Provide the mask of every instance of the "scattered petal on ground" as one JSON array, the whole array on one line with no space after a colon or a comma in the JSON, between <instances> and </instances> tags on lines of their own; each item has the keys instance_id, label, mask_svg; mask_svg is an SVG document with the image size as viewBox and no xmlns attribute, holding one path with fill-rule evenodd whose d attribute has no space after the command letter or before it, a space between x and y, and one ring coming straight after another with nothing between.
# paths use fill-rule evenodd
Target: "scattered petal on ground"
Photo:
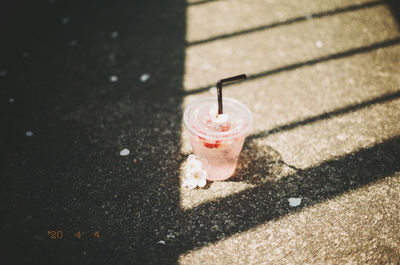
<instances>
[{"instance_id":1,"label":"scattered petal on ground","mask_svg":"<svg viewBox=\"0 0 400 265\"><path fill-rule=\"evenodd\" d=\"M317 41L315 44L317 48L322 48L323 46L323 45L322 41Z\"/></svg>"},{"instance_id":2,"label":"scattered petal on ground","mask_svg":"<svg viewBox=\"0 0 400 265\"><path fill-rule=\"evenodd\" d=\"M289 198L288 201L289 201L289 205L293 207L299 206L301 203L301 198Z\"/></svg>"},{"instance_id":3,"label":"scattered petal on ground","mask_svg":"<svg viewBox=\"0 0 400 265\"><path fill-rule=\"evenodd\" d=\"M67 17L63 17L61 20L62 24L64 24L64 25L69 23L70 21L71 20Z\"/></svg>"},{"instance_id":4,"label":"scattered petal on ground","mask_svg":"<svg viewBox=\"0 0 400 265\"><path fill-rule=\"evenodd\" d=\"M110 75L109 81L115 83L113 82L117 82L119 79L116 75L112 75L111 77Z\"/></svg>"},{"instance_id":5,"label":"scattered petal on ground","mask_svg":"<svg viewBox=\"0 0 400 265\"><path fill-rule=\"evenodd\" d=\"M10 98L9 101L9 103L14 103L15 101L15 99L14 98Z\"/></svg>"},{"instance_id":6,"label":"scattered petal on ground","mask_svg":"<svg viewBox=\"0 0 400 265\"><path fill-rule=\"evenodd\" d=\"M122 156L126 156L130 154L130 150L126 148L124 148L124 149L120 151L120 155Z\"/></svg>"},{"instance_id":7,"label":"scattered petal on ground","mask_svg":"<svg viewBox=\"0 0 400 265\"><path fill-rule=\"evenodd\" d=\"M144 74L142 74L140 78L140 79L142 82L146 82L150 77L150 75L146 73Z\"/></svg>"},{"instance_id":8,"label":"scattered petal on ground","mask_svg":"<svg viewBox=\"0 0 400 265\"><path fill-rule=\"evenodd\" d=\"M161 244L165 245L165 241L163 240L161 240L156 243Z\"/></svg>"},{"instance_id":9,"label":"scattered petal on ground","mask_svg":"<svg viewBox=\"0 0 400 265\"><path fill-rule=\"evenodd\" d=\"M75 40L73 40L69 42L69 45L72 46L72 47L77 45L77 41Z\"/></svg>"},{"instance_id":10,"label":"scattered petal on ground","mask_svg":"<svg viewBox=\"0 0 400 265\"><path fill-rule=\"evenodd\" d=\"M27 131L26 134L26 136L30 137L33 136L33 132L31 131Z\"/></svg>"},{"instance_id":11,"label":"scattered petal on ground","mask_svg":"<svg viewBox=\"0 0 400 265\"><path fill-rule=\"evenodd\" d=\"M114 31L110 33L110 38L114 39L118 37L118 32L116 31Z\"/></svg>"},{"instance_id":12,"label":"scattered petal on ground","mask_svg":"<svg viewBox=\"0 0 400 265\"><path fill-rule=\"evenodd\" d=\"M6 76L8 73L8 71L0 71L0 76Z\"/></svg>"}]
</instances>

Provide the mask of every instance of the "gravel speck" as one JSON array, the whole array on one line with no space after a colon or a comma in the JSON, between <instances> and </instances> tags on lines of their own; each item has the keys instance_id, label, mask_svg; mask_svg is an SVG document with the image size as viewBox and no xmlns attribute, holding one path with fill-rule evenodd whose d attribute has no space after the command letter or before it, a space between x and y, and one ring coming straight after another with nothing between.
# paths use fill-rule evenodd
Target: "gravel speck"
<instances>
[{"instance_id":1,"label":"gravel speck","mask_svg":"<svg viewBox=\"0 0 400 265\"><path fill-rule=\"evenodd\" d=\"M65 25L69 23L70 21L71 20L67 17L63 17L61 20L61 23Z\"/></svg>"},{"instance_id":2,"label":"gravel speck","mask_svg":"<svg viewBox=\"0 0 400 265\"><path fill-rule=\"evenodd\" d=\"M9 103L14 103L15 101L15 99L14 98L10 98L9 101Z\"/></svg>"},{"instance_id":3,"label":"gravel speck","mask_svg":"<svg viewBox=\"0 0 400 265\"><path fill-rule=\"evenodd\" d=\"M130 154L130 150L126 148L124 148L124 149L120 151L120 155L122 156L126 156Z\"/></svg>"},{"instance_id":4,"label":"gravel speck","mask_svg":"<svg viewBox=\"0 0 400 265\"><path fill-rule=\"evenodd\" d=\"M161 240L156 243L161 244L165 245L165 241L163 240Z\"/></svg>"},{"instance_id":5,"label":"gravel speck","mask_svg":"<svg viewBox=\"0 0 400 265\"><path fill-rule=\"evenodd\" d=\"M26 58L30 56L30 53L26 52L22 53L21 56L22 58Z\"/></svg>"},{"instance_id":6,"label":"gravel speck","mask_svg":"<svg viewBox=\"0 0 400 265\"><path fill-rule=\"evenodd\" d=\"M176 237L171 233L166 236L168 239L172 239Z\"/></svg>"},{"instance_id":7,"label":"gravel speck","mask_svg":"<svg viewBox=\"0 0 400 265\"><path fill-rule=\"evenodd\" d=\"M71 40L69 43L70 46L73 47L77 45L77 41L75 40Z\"/></svg>"},{"instance_id":8,"label":"gravel speck","mask_svg":"<svg viewBox=\"0 0 400 265\"><path fill-rule=\"evenodd\" d=\"M24 134L26 134L26 136L30 137L34 135L32 131L28 131Z\"/></svg>"},{"instance_id":9,"label":"gravel speck","mask_svg":"<svg viewBox=\"0 0 400 265\"><path fill-rule=\"evenodd\" d=\"M347 136L344 134L340 134L336 136L337 139L341 141L343 141L347 139Z\"/></svg>"},{"instance_id":10,"label":"gravel speck","mask_svg":"<svg viewBox=\"0 0 400 265\"><path fill-rule=\"evenodd\" d=\"M32 220L32 216L30 215L29 215L24 219L25 222L30 220L31 218Z\"/></svg>"}]
</instances>

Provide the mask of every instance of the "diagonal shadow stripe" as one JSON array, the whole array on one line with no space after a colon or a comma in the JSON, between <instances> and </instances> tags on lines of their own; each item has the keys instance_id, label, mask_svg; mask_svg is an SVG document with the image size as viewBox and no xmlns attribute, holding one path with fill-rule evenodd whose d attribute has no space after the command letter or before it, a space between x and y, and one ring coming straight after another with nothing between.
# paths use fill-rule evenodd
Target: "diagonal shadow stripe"
<instances>
[{"instance_id":1,"label":"diagonal shadow stripe","mask_svg":"<svg viewBox=\"0 0 400 265\"><path fill-rule=\"evenodd\" d=\"M380 48L384 48L396 45L400 43L400 38L396 38L388 40L357 48L350 49L345 51L332 54L320 57L306 61L292 64L280 67L270 70L250 75L248 75L247 80L251 80L268 76L279 73L294 70L306 66L311 66L320 63L352 56L358 54L366 53ZM184 92L184 95L191 95L203 92L208 90L215 85L210 85L203 87L194 89ZM234 83L237 84L244 81L238 81ZM227 84L225 87L232 85L233 84Z\"/></svg>"},{"instance_id":2,"label":"diagonal shadow stripe","mask_svg":"<svg viewBox=\"0 0 400 265\"><path fill-rule=\"evenodd\" d=\"M205 4L213 2L221 1L219 0L201 0L203 1L192 2L187 4L187 6L193 6Z\"/></svg>"},{"instance_id":3,"label":"diagonal shadow stripe","mask_svg":"<svg viewBox=\"0 0 400 265\"><path fill-rule=\"evenodd\" d=\"M187 42L186 46L193 46L202 44L214 41L219 40L225 39L241 35L252 33L269 29L281 26L283 26L305 21L311 16L313 18L321 18L334 15L341 13L350 12L373 7L385 4L381 1L373 1L365 3L361 4L358 4L332 10L315 13L310 15L297 17L284 21L274 23L265 25L232 33L225 34L201 40L191 42ZM203 1L190 4L192 5L197 4L201 4L204 2L209 2L213 0Z\"/></svg>"},{"instance_id":4,"label":"diagonal shadow stripe","mask_svg":"<svg viewBox=\"0 0 400 265\"><path fill-rule=\"evenodd\" d=\"M313 123L317 121L330 118L336 116L356 111L358 110L372 105L389 101L396 99L400 97L400 90L393 93L389 93L379 97L356 104L354 104L344 107L328 112L323 113L318 115L307 118L303 120L297 121L276 127L270 130L261 132L256 134L249 135L247 139L253 139L265 137L269 135L284 131L290 130L298 127Z\"/></svg>"},{"instance_id":5,"label":"diagonal shadow stripe","mask_svg":"<svg viewBox=\"0 0 400 265\"><path fill-rule=\"evenodd\" d=\"M276 219L326 200L331 199L342 194L375 182L392 175L400 170L400 138L398 136L369 148L363 149L334 160L328 161L317 166L303 170L276 181L270 181L248 190L214 201L203 204L193 209L183 212L178 221L179 227L184 227L179 236L169 249L178 255L220 240L238 233L243 232L269 221ZM302 205L294 209L289 207L287 199L294 196L302 197Z\"/></svg>"}]
</instances>

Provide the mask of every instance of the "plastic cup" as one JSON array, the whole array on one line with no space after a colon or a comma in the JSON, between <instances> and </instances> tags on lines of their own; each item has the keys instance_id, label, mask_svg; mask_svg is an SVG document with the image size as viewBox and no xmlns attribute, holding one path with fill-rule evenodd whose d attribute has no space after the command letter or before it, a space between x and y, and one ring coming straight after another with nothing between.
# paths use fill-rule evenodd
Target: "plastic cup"
<instances>
[{"instance_id":1,"label":"plastic cup","mask_svg":"<svg viewBox=\"0 0 400 265\"><path fill-rule=\"evenodd\" d=\"M238 159L246 136L253 123L253 116L251 111L242 103L234 99L223 97L224 114L228 114L228 121L217 128L214 126L210 126L210 110L218 105L215 97L198 100L187 107L184 113L183 119L183 123L190 133L190 140L193 152L201 162L203 167L207 172L207 179L211 181L221 180L225 180L232 176L236 168Z\"/></svg>"}]
</instances>

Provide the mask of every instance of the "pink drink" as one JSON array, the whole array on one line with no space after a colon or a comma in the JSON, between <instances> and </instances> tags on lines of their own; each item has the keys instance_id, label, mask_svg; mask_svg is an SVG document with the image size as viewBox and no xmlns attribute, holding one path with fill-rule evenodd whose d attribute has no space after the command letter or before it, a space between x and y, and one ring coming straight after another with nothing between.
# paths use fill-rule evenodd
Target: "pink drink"
<instances>
[{"instance_id":1,"label":"pink drink","mask_svg":"<svg viewBox=\"0 0 400 265\"><path fill-rule=\"evenodd\" d=\"M252 124L253 119L251 111L243 104L236 100L228 98L223 98L224 113L226 118L223 122L215 123L212 117L215 114L210 114L210 110L217 108L217 102L216 98L205 98L190 105L186 110L184 114L184 123L190 134L190 139L193 151L196 156L202 163L203 168L207 171L207 180L225 180L232 176L236 168L238 159L247 133Z\"/></svg>"}]
</instances>

